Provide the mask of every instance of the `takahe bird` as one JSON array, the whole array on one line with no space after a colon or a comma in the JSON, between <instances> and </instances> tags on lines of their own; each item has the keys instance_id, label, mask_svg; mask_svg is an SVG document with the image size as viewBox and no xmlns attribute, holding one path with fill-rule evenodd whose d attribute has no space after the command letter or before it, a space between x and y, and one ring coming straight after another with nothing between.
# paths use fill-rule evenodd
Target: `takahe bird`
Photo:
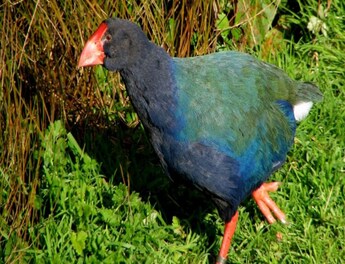
<instances>
[{"instance_id":1,"label":"takahe bird","mask_svg":"<svg viewBox=\"0 0 345 264\"><path fill-rule=\"evenodd\" d=\"M101 64L108 70L119 72L125 85L132 103L167 174L173 179L185 179L212 198L225 224L224 236L217 263L225 263L233 234L235 230L238 216L237 209L240 203L251 194L270 223L275 221L271 210L281 222L285 223L285 216L268 195L268 191L275 191L278 187L278 183L264 183L272 173L281 167L293 142L296 128L296 122L306 117L313 103L322 99L322 94L316 86L310 83L292 80L281 70L275 66L258 60L248 54L232 51L215 53L208 55L189 58L171 58L165 50L149 41L143 31L135 24L129 21L115 18L105 20L87 42L80 57L79 67Z\"/></svg>"}]
</instances>

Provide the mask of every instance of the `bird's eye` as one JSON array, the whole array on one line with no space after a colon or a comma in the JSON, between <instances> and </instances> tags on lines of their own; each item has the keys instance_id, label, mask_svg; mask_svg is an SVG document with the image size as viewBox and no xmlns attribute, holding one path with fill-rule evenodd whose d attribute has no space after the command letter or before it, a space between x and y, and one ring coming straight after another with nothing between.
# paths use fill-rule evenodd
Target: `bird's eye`
<instances>
[{"instance_id":1,"label":"bird's eye","mask_svg":"<svg viewBox=\"0 0 345 264\"><path fill-rule=\"evenodd\" d=\"M105 41L110 41L112 37L111 36L110 34L106 34L105 39L107 40Z\"/></svg>"}]
</instances>

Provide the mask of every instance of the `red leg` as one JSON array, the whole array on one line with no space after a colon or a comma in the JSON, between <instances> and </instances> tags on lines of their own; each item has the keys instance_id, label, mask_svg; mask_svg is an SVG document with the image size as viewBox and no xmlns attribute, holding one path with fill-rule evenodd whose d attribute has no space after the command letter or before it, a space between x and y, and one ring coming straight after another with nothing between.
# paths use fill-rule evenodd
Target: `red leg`
<instances>
[{"instance_id":1,"label":"red leg","mask_svg":"<svg viewBox=\"0 0 345 264\"><path fill-rule=\"evenodd\" d=\"M219 254L217 258L216 264L225 264L226 262L227 257L228 253L231 243L232 238L236 229L237 222L238 218L238 212L237 210L235 214L230 221L225 223L225 227L224 232L222 243Z\"/></svg>"},{"instance_id":2,"label":"red leg","mask_svg":"<svg viewBox=\"0 0 345 264\"><path fill-rule=\"evenodd\" d=\"M271 212L275 215L277 219L281 221L284 225L285 224L287 223L285 214L281 211L274 201L270 198L268 192L273 192L277 190L280 184L279 182L272 182L270 183L263 183L259 188L252 192L252 196L257 204L259 208L267 220L270 224L271 224L277 221L276 220L274 216L273 216Z\"/></svg>"}]
</instances>

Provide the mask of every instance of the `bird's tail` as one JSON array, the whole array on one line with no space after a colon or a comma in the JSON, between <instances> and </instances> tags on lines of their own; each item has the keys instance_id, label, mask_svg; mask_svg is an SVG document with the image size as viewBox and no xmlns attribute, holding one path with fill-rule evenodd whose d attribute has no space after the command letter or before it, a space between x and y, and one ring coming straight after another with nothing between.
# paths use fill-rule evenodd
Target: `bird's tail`
<instances>
[{"instance_id":1,"label":"bird's tail","mask_svg":"<svg viewBox=\"0 0 345 264\"><path fill-rule=\"evenodd\" d=\"M317 102L322 101L323 96L321 92L317 86L309 82L300 82L297 88L297 98L296 102L293 106L293 110L296 121L300 121L305 118L308 114L314 102Z\"/></svg>"},{"instance_id":2,"label":"bird's tail","mask_svg":"<svg viewBox=\"0 0 345 264\"><path fill-rule=\"evenodd\" d=\"M320 90L315 84L308 82L300 82L297 88L297 102L317 102L322 101L323 96Z\"/></svg>"}]
</instances>

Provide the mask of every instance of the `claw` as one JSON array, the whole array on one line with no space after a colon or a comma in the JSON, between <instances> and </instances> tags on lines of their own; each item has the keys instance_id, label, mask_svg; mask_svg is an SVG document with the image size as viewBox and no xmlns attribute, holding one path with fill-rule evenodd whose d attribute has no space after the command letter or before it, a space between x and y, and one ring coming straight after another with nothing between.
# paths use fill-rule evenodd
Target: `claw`
<instances>
[{"instance_id":1,"label":"claw","mask_svg":"<svg viewBox=\"0 0 345 264\"><path fill-rule=\"evenodd\" d=\"M277 219L281 221L284 225L285 224L287 223L285 214L281 211L274 201L270 198L268 192L273 192L277 190L280 184L280 182L272 182L270 183L264 183L258 188L254 191L252 192L252 196L261 211L267 220L270 224L271 224L277 221L276 220L274 216L273 216L271 212L275 215Z\"/></svg>"}]
</instances>

